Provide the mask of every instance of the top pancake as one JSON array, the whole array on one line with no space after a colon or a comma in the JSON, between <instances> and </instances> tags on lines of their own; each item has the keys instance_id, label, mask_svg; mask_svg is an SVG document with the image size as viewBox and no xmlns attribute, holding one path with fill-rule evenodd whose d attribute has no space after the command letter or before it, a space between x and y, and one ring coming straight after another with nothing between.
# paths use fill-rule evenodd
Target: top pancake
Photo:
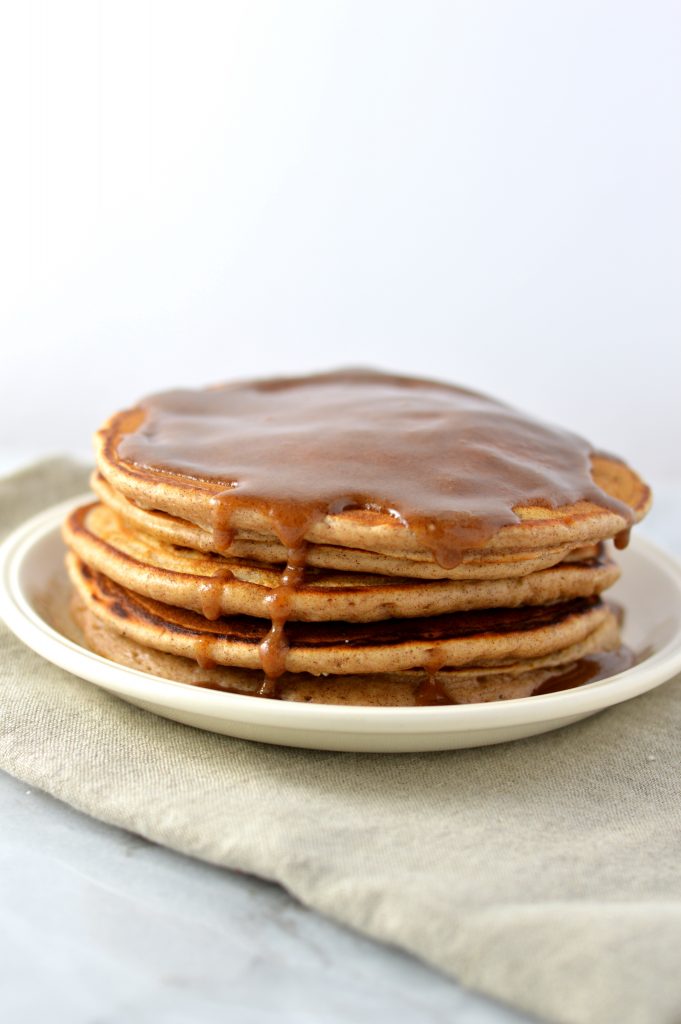
<instances>
[{"instance_id":1,"label":"top pancake","mask_svg":"<svg viewBox=\"0 0 681 1024\"><path fill-rule=\"evenodd\" d=\"M303 541L421 559L451 567L475 551L480 556L594 542L620 534L645 514L650 502L650 490L624 462L596 452L577 436L542 424L488 398L441 383L360 371L348 371L302 378L244 383L199 391L177 391L155 396L112 418L96 436L98 468L112 488L141 509L157 509L212 533L217 550L228 549L237 530L277 540L288 550L299 548Z\"/></svg>"}]
</instances>

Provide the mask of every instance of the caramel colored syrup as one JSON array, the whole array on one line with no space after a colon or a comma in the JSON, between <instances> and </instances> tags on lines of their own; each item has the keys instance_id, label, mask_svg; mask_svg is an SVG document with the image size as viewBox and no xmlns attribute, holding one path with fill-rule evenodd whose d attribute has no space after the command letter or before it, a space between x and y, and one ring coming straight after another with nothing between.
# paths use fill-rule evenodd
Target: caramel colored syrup
<instances>
[{"instance_id":1,"label":"caramel colored syrup","mask_svg":"<svg viewBox=\"0 0 681 1024\"><path fill-rule=\"evenodd\" d=\"M450 697L441 682L433 675L428 675L418 686L415 691L415 705L421 706L455 705L457 702Z\"/></svg>"},{"instance_id":2,"label":"caramel colored syrup","mask_svg":"<svg viewBox=\"0 0 681 1024\"><path fill-rule=\"evenodd\" d=\"M212 509L212 524L213 544L216 551L227 554L234 540L235 532L231 524L231 516L235 501L235 490L231 488L220 492L212 497L211 501Z\"/></svg>"},{"instance_id":3,"label":"caramel colored syrup","mask_svg":"<svg viewBox=\"0 0 681 1024\"><path fill-rule=\"evenodd\" d=\"M530 696L537 696L564 691L613 676L632 666L637 660L630 649L623 645L614 651L595 653L584 657L564 667L559 668L542 683L536 687ZM427 678L420 683L415 692L415 704L420 706L456 704L457 700L452 700L436 674L445 666L435 660L424 667L427 673Z\"/></svg>"},{"instance_id":4,"label":"caramel colored syrup","mask_svg":"<svg viewBox=\"0 0 681 1024\"><path fill-rule=\"evenodd\" d=\"M284 628L290 616L293 596L297 588L303 583L307 549L307 544L301 540L297 546L288 549L286 566L282 574L280 583L265 599L265 603L270 613L271 628L259 647L260 660L264 675L264 680L259 692L260 696L278 697L278 680L286 670L286 658L289 648Z\"/></svg>"},{"instance_id":5,"label":"caramel colored syrup","mask_svg":"<svg viewBox=\"0 0 681 1024\"><path fill-rule=\"evenodd\" d=\"M618 550L622 550L626 548L630 542L631 526L618 532L614 538L614 545Z\"/></svg>"},{"instance_id":6,"label":"caramel colored syrup","mask_svg":"<svg viewBox=\"0 0 681 1024\"><path fill-rule=\"evenodd\" d=\"M437 676L446 663L446 655L433 648L424 663L423 667L427 677L417 686L414 696L416 705L420 706L443 705L450 705L458 703L451 698Z\"/></svg>"},{"instance_id":7,"label":"caramel colored syrup","mask_svg":"<svg viewBox=\"0 0 681 1024\"><path fill-rule=\"evenodd\" d=\"M259 696L279 698L278 681L286 670L286 657L289 650L285 627L291 612L293 596L297 588L301 586L304 578L308 545L303 536L308 521L302 519L298 520L294 512L284 523L273 515L273 528L279 540L287 549L287 561L279 583L265 598L264 603L268 611L271 624L270 630L259 646L259 655L264 678L258 692ZM233 542L234 534L231 519L236 497L235 491L230 489L213 497L213 534L215 546L226 552ZM206 617L218 618L221 589L208 592L203 606ZM206 608L215 614L207 614Z\"/></svg>"},{"instance_id":8,"label":"caramel colored syrup","mask_svg":"<svg viewBox=\"0 0 681 1024\"><path fill-rule=\"evenodd\" d=\"M563 669L559 669L533 691L532 696L537 696L561 691L578 687L592 682L610 677L626 670L636 663L636 656L628 647L623 645L612 651L591 654L575 661Z\"/></svg>"},{"instance_id":9,"label":"caramel colored syrup","mask_svg":"<svg viewBox=\"0 0 681 1024\"><path fill-rule=\"evenodd\" d=\"M303 377L241 382L208 389L170 391L143 400L137 425L118 439L117 457L132 465L220 485L214 497L214 534L218 550L227 550L233 539L233 508L248 507L266 517L286 548L296 547L316 521L353 509L383 512L402 525L444 567L455 567L466 552L482 547L504 526L517 523L516 506L560 507L587 500L619 514L627 527L634 521L631 507L604 492L591 477L592 446L575 434L540 422L486 396L442 383L363 370L349 370Z\"/></svg>"},{"instance_id":10,"label":"caramel colored syrup","mask_svg":"<svg viewBox=\"0 0 681 1024\"><path fill-rule=\"evenodd\" d=\"M216 620L222 614L221 603L222 605L223 584L227 581L234 578L234 574L228 567L218 569L211 577L203 577L198 584L198 590L202 614L209 620Z\"/></svg>"},{"instance_id":11,"label":"caramel colored syrup","mask_svg":"<svg viewBox=\"0 0 681 1024\"><path fill-rule=\"evenodd\" d=\"M217 667L217 663L213 657L213 637L209 636L203 636L199 642L199 648L195 656L195 659L201 669L210 670Z\"/></svg>"}]
</instances>

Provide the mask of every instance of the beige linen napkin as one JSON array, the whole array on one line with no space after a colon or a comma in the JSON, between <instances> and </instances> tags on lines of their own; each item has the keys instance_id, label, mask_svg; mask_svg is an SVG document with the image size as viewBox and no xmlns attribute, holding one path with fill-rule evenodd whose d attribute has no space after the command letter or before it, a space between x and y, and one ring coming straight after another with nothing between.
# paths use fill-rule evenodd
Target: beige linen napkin
<instances>
[{"instance_id":1,"label":"beige linen napkin","mask_svg":"<svg viewBox=\"0 0 681 1024\"><path fill-rule=\"evenodd\" d=\"M369 935L410 951L471 987L550 1020L575 1024L678 1024L681 1020L681 823L679 769L681 726L681 678L633 701L545 737L478 750L416 755L353 755L270 747L197 731L140 711L43 661L2 628L0 635L0 768L94 816L191 855L277 881L306 904ZM0 521L3 532L53 502L85 488L86 471L60 460L48 462L0 483Z\"/></svg>"}]
</instances>

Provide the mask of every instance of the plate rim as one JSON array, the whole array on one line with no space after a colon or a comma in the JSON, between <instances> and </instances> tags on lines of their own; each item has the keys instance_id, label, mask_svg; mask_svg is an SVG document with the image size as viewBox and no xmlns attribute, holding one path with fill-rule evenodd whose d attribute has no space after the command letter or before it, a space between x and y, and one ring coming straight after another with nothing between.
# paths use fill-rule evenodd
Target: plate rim
<instances>
[{"instance_id":1,"label":"plate rim","mask_svg":"<svg viewBox=\"0 0 681 1024\"><path fill-rule=\"evenodd\" d=\"M21 567L34 548L50 534L60 532L61 523L69 511L92 498L91 492L85 492L42 510L13 529L0 546L0 617L18 638L46 660L106 690L138 700L225 721L254 722L265 727L308 731L369 733L378 730L381 735L473 732L584 717L639 695L671 679L681 668L681 625L663 647L642 662L616 675L574 689L527 698L464 705L412 707L370 707L279 701L195 687L121 665L91 651L59 633L32 606L20 583ZM632 549L642 554L681 593L681 563L646 538L632 537Z\"/></svg>"}]
</instances>

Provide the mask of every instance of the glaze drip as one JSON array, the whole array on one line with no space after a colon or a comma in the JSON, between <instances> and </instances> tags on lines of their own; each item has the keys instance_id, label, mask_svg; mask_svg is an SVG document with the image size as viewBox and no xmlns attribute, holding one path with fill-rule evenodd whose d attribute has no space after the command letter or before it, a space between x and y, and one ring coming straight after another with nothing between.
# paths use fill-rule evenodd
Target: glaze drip
<instances>
[{"instance_id":1,"label":"glaze drip","mask_svg":"<svg viewBox=\"0 0 681 1024\"><path fill-rule=\"evenodd\" d=\"M533 691L532 696L537 696L561 691L584 685L588 683L607 678L624 671L636 663L636 656L626 645L622 645L615 650L590 654L557 671L541 684Z\"/></svg>"},{"instance_id":2,"label":"glaze drip","mask_svg":"<svg viewBox=\"0 0 681 1024\"><path fill-rule=\"evenodd\" d=\"M210 577L203 577L198 584L198 591L202 614L209 620L216 620L222 613L221 608L223 589L223 584L227 581L234 578L234 574L227 566L219 569Z\"/></svg>"},{"instance_id":3,"label":"glaze drip","mask_svg":"<svg viewBox=\"0 0 681 1024\"><path fill-rule=\"evenodd\" d=\"M424 659L423 667L427 677L416 687L414 698L416 706L449 705L457 703L452 700L437 675L446 664L446 655L436 649L432 649Z\"/></svg>"}]
</instances>

